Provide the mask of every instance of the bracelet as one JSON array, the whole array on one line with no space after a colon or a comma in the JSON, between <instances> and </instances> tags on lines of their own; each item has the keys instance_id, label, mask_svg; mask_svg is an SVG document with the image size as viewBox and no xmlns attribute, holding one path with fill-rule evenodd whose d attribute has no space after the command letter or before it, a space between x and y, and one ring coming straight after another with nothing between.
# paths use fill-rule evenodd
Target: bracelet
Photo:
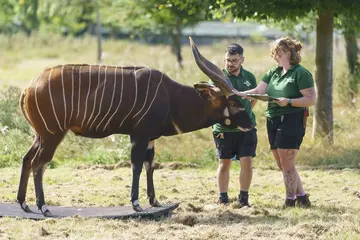
<instances>
[{"instance_id":1,"label":"bracelet","mask_svg":"<svg viewBox=\"0 0 360 240\"><path fill-rule=\"evenodd\" d=\"M287 106L291 107L292 105L292 99L288 99L288 103Z\"/></svg>"}]
</instances>

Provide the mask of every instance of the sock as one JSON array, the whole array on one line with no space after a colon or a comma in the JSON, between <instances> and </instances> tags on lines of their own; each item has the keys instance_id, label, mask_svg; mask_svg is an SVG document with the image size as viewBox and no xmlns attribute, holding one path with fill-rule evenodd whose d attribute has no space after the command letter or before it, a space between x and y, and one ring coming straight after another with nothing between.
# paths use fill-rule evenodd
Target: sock
<instances>
[{"instance_id":1,"label":"sock","mask_svg":"<svg viewBox=\"0 0 360 240\"><path fill-rule=\"evenodd\" d=\"M304 191L303 193L297 194L296 195L297 197L301 197L306 195L306 193Z\"/></svg>"},{"instance_id":2,"label":"sock","mask_svg":"<svg viewBox=\"0 0 360 240\"><path fill-rule=\"evenodd\" d=\"M296 196L292 197L288 197L287 195L286 199L288 199L295 200L296 198Z\"/></svg>"},{"instance_id":3,"label":"sock","mask_svg":"<svg viewBox=\"0 0 360 240\"><path fill-rule=\"evenodd\" d=\"M248 191L244 191L240 190L240 196L248 196Z\"/></svg>"},{"instance_id":4,"label":"sock","mask_svg":"<svg viewBox=\"0 0 360 240\"><path fill-rule=\"evenodd\" d=\"M221 192L220 195L221 198L228 198L228 196L227 192Z\"/></svg>"}]
</instances>

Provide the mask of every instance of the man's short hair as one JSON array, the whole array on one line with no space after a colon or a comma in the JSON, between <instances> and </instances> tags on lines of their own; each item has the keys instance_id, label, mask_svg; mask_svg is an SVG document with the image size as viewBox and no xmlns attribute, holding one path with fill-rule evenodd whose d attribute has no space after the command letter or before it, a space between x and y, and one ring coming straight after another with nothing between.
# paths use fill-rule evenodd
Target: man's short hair
<instances>
[{"instance_id":1,"label":"man's short hair","mask_svg":"<svg viewBox=\"0 0 360 240\"><path fill-rule=\"evenodd\" d=\"M243 55L244 50L243 47L236 43L234 43L230 44L225 50L225 53L229 53L231 55L240 54L238 55Z\"/></svg>"}]
</instances>

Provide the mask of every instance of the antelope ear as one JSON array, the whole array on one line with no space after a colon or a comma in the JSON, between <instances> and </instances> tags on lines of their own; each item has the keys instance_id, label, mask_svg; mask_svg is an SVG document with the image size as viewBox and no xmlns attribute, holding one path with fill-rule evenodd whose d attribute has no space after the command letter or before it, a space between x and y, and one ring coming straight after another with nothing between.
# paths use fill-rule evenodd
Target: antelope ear
<instances>
[{"instance_id":1,"label":"antelope ear","mask_svg":"<svg viewBox=\"0 0 360 240\"><path fill-rule=\"evenodd\" d=\"M217 87L208 83L204 82L200 82L193 85L195 89L203 99L208 100L213 100L219 97L224 95L221 90Z\"/></svg>"}]
</instances>

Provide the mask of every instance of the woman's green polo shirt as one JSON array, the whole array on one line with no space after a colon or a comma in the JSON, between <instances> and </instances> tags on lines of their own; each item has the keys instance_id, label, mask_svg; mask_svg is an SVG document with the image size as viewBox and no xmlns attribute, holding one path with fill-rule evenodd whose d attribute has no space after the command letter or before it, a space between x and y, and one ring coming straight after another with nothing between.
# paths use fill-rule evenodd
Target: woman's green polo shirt
<instances>
[{"instance_id":1,"label":"woman's green polo shirt","mask_svg":"<svg viewBox=\"0 0 360 240\"><path fill-rule=\"evenodd\" d=\"M295 98L299 98L303 97L300 91L301 90L314 87L314 81L311 73L305 68L298 64L293 64L283 76L281 76L282 67L277 67L270 70L266 73L262 80L264 82L268 84L267 91L267 95L274 97ZM304 108L289 106L282 107L274 102L269 102L266 112L266 116L269 117L279 116L290 113L294 112L299 111Z\"/></svg>"}]
</instances>

